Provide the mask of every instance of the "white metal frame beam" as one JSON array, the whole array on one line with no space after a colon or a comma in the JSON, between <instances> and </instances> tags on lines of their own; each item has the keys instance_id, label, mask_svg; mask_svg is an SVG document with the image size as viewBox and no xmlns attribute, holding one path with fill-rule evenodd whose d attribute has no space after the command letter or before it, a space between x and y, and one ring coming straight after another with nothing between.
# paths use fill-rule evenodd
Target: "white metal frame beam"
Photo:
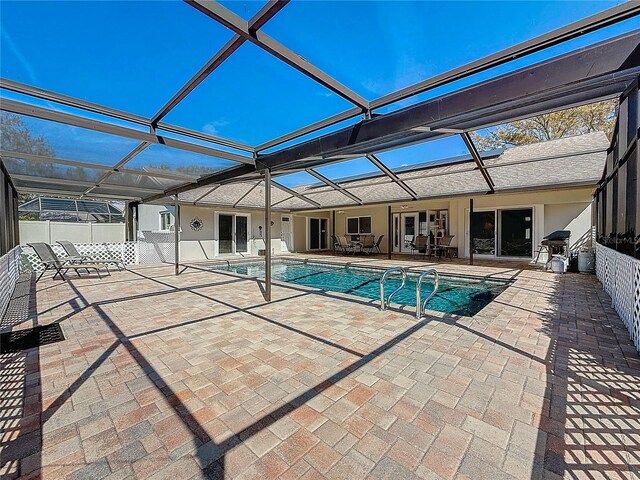
<instances>
[{"instance_id":1,"label":"white metal frame beam","mask_svg":"<svg viewBox=\"0 0 640 480\"><path fill-rule=\"evenodd\" d=\"M5 158L12 158L41 163L47 163L74 166L102 171L109 172L118 172L149 177L170 179L188 181L196 181L197 177L189 175L159 171L150 171L126 168L116 168L111 166L57 158L19 152L0 150L0 157Z\"/></svg>"},{"instance_id":2,"label":"white metal frame beam","mask_svg":"<svg viewBox=\"0 0 640 480\"><path fill-rule=\"evenodd\" d=\"M209 0L185 0L185 2L226 27L246 40L254 44L332 91L365 111L369 111L369 102L364 98L316 67L299 55L260 31L252 28L247 22L215 1Z\"/></svg>"},{"instance_id":3,"label":"white metal frame beam","mask_svg":"<svg viewBox=\"0 0 640 480\"><path fill-rule=\"evenodd\" d=\"M28 85L8 79L0 78L0 88L31 97L40 99L75 108L80 110L97 114L106 117L124 121L151 129L152 125L151 120L144 117L101 105ZM159 122L157 128L164 131L208 142L246 152L253 153L254 147L234 141L166 123Z\"/></svg>"},{"instance_id":4,"label":"white metal frame beam","mask_svg":"<svg viewBox=\"0 0 640 480\"><path fill-rule=\"evenodd\" d=\"M388 177L394 182L402 188L406 193L410 195L413 200L417 200L418 196L414 190L412 189L391 170L381 161L373 154L370 154L365 157L372 163Z\"/></svg>"},{"instance_id":5,"label":"white metal frame beam","mask_svg":"<svg viewBox=\"0 0 640 480\"><path fill-rule=\"evenodd\" d=\"M313 176L330 187L346 196L360 205L364 205L363 204L362 200L350 192L340 185L334 182L328 178L313 169L310 168L305 170L305 171Z\"/></svg>"},{"instance_id":6,"label":"white metal frame beam","mask_svg":"<svg viewBox=\"0 0 640 480\"><path fill-rule=\"evenodd\" d=\"M291 196L272 205L274 206L287 200L293 197L299 198L300 199L318 208L322 208L322 205L319 203L298 192L275 181L271 180L272 185L277 188L285 192L290 194Z\"/></svg>"},{"instance_id":7,"label":"white metal frame beam","mask_svg":"<svg viewBox=\"0 0 640 480\"><path fill-rule=\"evenodd\" d=\"M236 34L187 82L151 119L151 124L160 126L157 124L163 118L203 81L226 60L247 40L246 37ZM270 0L248 23L248 29L250 32L258 30L269 20L274 16L287 4L289 0L280 0L274 1Z\"/></svg>"},{"instance_id":8,"label":"white metal frame beam","mask_svg":"<svg viewBox=\"0 0 640 480\"><path fill-rule=\"evenodd\" d=\"M472 158L487 184L488 187L491 193L495 193L495 184L485 166L484 162L473 141L468 132L460 133L460 136L468 149L470 154Z\"/></svg>"},{"instance_id":9,"label":"white metal frame beam","mask_svg":"<svg viewBox=\"0 0 640 480\"><path fill-rule=\"evenodd\" d=\"M640 14L640 2L634 1L629 1L621 4L529 40L443 73L431 78L371 101L369 108L372 111L419 94L504 64L578 37L633 17ZM357 116L361 113L355 109L351 109L274 139L257 146L256 151L262 151L333 125Z\"/></svg>"},{"instance_id":10,"label":"white metal frame beam","mask_svg":"<svg viewBox=\"0 0 640 480\"><path fill-rule=\"evenodd\" d=\"M58 111L52 110L7 99L3 99L0 105L0 110L56 122L100 132L166 146L178 149L229 160L250 165L255 165L255 159L229 152L183 141L118 125L103 122Z\"/></svg>"}]
</instances>

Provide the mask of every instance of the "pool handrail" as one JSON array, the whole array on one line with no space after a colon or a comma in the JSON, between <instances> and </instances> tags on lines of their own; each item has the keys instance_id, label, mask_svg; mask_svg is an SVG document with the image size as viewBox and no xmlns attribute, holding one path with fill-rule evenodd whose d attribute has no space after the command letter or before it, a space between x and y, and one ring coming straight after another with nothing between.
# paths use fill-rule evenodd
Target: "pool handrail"
<instances>
[{"instance_id":1,"label":"pool handrail","mask_svg":"<svg viewBox=\"0 0 640 480\"><path fill-rule=\"evenodd\" d=\"M439 285L439 275L436 269L432 268L422 272L419 277L416 284L416 319L420 320L423 316L427 304L436 293L438 289ZM425 277L432 274L433 274L434 278L434 288L430 295L421 303L421 289L422 283Z\"/></svg>"},{"instance_id":2,"label":"pool handrail","mask_svg":"<svg viewBox=\"0 0 640 480\"><path fill-rule=\"evenodd\" d=\"M404 287L406 282L407 272L405 268L399 266L395 266L385 270L380 279L380 296L381 304L380 309L384 311L389 305L392 297L397 293ZM385 294L384 283L388 275L396 272L401 272L402 277L402 281L400 286L394 291L385 299Z\"/></svg>"}]
</instances>

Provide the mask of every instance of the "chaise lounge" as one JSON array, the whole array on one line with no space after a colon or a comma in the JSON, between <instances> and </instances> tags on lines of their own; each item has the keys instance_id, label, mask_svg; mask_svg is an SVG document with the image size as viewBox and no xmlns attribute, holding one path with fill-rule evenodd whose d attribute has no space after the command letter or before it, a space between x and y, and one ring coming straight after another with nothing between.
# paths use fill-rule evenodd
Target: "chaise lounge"
<instances>
[{"instance_id":1,"label":"chaise lounge","mask_svg":"<svg viewBox=\"0 0 640 480\"><path fill-rule=\"evenodd\" d=\"M91 263L112 264L116 266L120 272L121 269L120 264L124 265L122 258L117 258L113 256L106 258L97 258L90 256L80 254L73 243L69 241L61 241L56 242L63 247L68 256L61 260L67 260L74 263ZM107 255L113 255L108 250L107 248Z\"/></svg>"},{"instance_id":2,"label":"chaise lounge","mask_svg":"<svg viewBox=\"0 0 640 480\"><path fill-rule=\"evenodd\" d=\"M66 280L64 275L70 270L74 270L76 274L80 277L79 270L85 270L88 272L93 269L101 279L100 269L105 268L110 275L108 268L105 264L97 263L72 263L64 261L57 256L49 244L41 242L37 242L28 244L36 253L44 267L44 269L36 280L36 284L48 269L57 271L53 276L54 280L59 274L62 280Z\"/></svg>"}]
</instances>

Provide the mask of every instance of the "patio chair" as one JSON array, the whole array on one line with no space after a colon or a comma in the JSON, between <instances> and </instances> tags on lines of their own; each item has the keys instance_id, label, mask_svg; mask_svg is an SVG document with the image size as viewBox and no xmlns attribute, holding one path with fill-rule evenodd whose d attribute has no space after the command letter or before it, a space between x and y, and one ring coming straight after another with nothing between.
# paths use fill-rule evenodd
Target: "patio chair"
<instances>
[{"instance_id":1,"label":"patio chair","mask_svg":"<svg viewBox=\"0 0 640 480\"><path fill-rule=\"evenodd\" d=\"M339 237L335 235L331 235L332 239L334 243L334 248L336 252L337 253L341 252L346 254L346 247L341 241Z\"/></svg>"},{"instance_id":2,"label":"patio chair","mask_svg":"<svg viewBox=\"0 0 640 480\"><path fill-rule=\"evenodd\" d=\"M109 257L104 259L100 258L100 259L86 255L81 255L78 251L73 243L69 241L58 241L57 243L61 245L67 254L68 256L62 259L63 260L78 263L91 263L114 264L121 272L120 264L124 265L123 260L111 254L105 244L105 248Z\"/></svg>"},{"instance_id":3,"label":"patio chair","mask_svg":"<svg viewBox=\"0 0 640 480\"><path fill-rule=\"evenodd\" d=\"M457 252L457 246L451 245L452 241L455 236L453 235L445 235L439 239L437 247L438 257L443 255L448 257L452 262L452 253L453 251Z\"/></svg>"},{"instance_id":4,"label":"patio chair","mask_svg":"<svg viewBox=\"0 0 640 480\"><path fill-rule=\"evenodd\" d=\"M377 240L375 243L374 248L377 253L382 254L380 247L380 246L385 235L381 235Z\"/></svg>"},{"instance_id":5,"label":"patio chair","mask_svg":"<svg viewBox=\"0 0 640 480\"><path fill-rule=\"evenodd\" d=\"M339 240L343 246L344 248L345 253L348 253L349 251L353 254L355 254L355 251L359 246L360 245L348 240L346 236L338 236Z\"/></svg>"},{"instance_id":6,"label":"patio chair","mask_svg":"<svg viewBox=\"0 0 640 480\"><path fill-rule=\"evenodd\" d=\"M424 250L426 256L429 252L429 247L428 243L429 241L429 237L425 235L417 235L410 245L412 254L416 251L420 252Z\"/></svg>"},{"instance_id":7,"label":"patio chair","mask_svg":"<svg viewBox=\"0 0 640 480\"><path fill-rule=\"evenodd\" d=\"M76 274L80 277L79 269L88 271L93 270L101 277L99 270L104 267L110 275L107 265L96 263L72 263L61 260L54 252L50 245L42 242L26 244L33 249L45 268L35 281L38 282L47 270L55 270L56 272L53 277L54 280L59 274L62 280L66 280L64 275L70 270L74 270Z\"/></svg>"},{"instance_id":8,"label":"patio chair","mask_svg":"<svg viewBox=\"0 0 640 480\"><path fill-rule=\"evenodd\" d=\"M361 236L361 245L360 247L362 252L369 254L375 249L375 236L373 235L363 235L365 236Z\"/></svg>"}]
</instances>

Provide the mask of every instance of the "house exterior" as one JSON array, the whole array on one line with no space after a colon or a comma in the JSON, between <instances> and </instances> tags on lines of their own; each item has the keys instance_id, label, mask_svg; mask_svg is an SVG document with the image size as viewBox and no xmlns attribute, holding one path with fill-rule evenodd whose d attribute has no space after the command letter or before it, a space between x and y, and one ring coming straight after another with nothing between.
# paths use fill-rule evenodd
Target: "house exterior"
<instances>
[{"instance_id":1,"label":"house exterior","mask_svg":"<svg viewBox=\"0 0 640 480\"><path fill-rule=\"evenodd\" d=\"M484 153L483 162L495 185L495 193L487 193L487 185L470 156L463 156L395 170L398 178L416 194L417 199L410 198L398 184L382 174L372 174L334 181L353 196L321 183L294 188L300 197L272 188L272 253L317 251L333 249L332 235L385 235L380 247L382 252L411 253L410 242L416 234L428 235L433 243L438 236L453 235L452 243L459 257L467 258L473 248L474 256L498 259L531 259L543 238L555 230L571 230L570 249L575 250L592 245L592 197L605 165L609 141L602 131L568 138ZM217 186L205 196L198 189L188 193L193 199L180 195L180 255L182 260L202 260L225 256L256 255L264 246L263 236L264 218L262 185L240 183ZM140 205L139 210L139 230L170 230L175 218L173 205ZM470 242L471 232L474 240L472 248Z\"/></svg>"}]
</instances>

